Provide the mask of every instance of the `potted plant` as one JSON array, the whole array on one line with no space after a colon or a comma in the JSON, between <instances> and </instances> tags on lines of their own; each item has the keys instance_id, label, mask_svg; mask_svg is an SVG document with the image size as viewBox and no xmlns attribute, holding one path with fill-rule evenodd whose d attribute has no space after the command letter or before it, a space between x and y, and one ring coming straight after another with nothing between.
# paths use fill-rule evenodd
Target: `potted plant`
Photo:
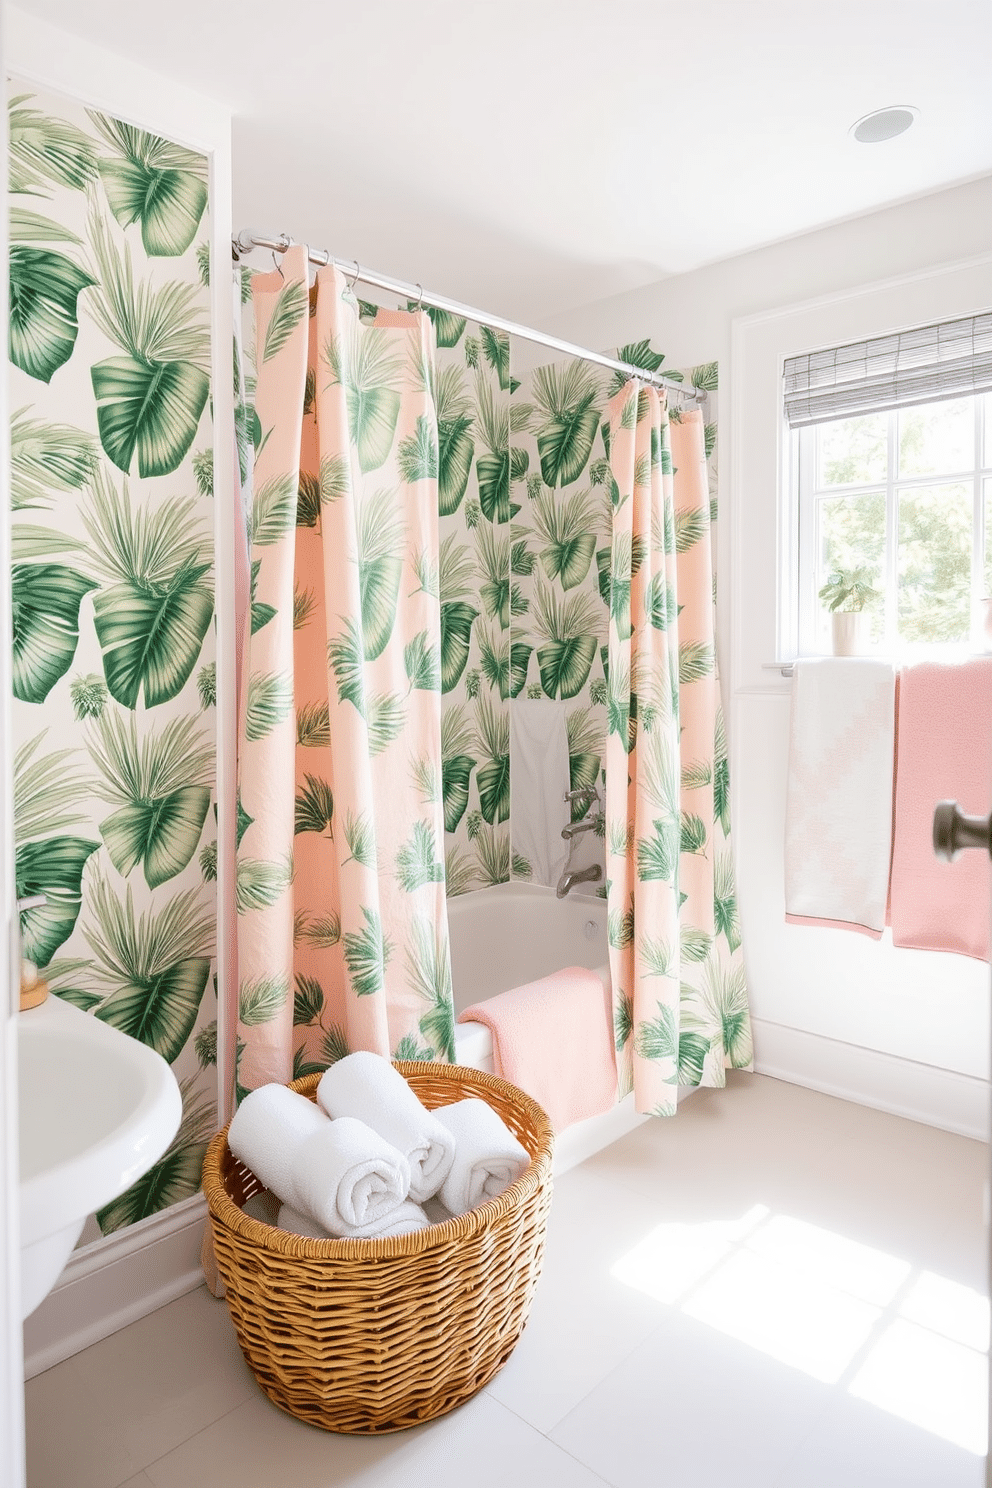
<instances>
[{"instance_id":1,"label":"potted plant","mask_svg":"<svg viewBox=\"0 0 992 1488\"><path fill-rule=\"evenodd\" d=\"M833 651L835 656L855 656L863 654L868 646L870 631L870 618L865 609L879 595L873 580L873 572L867 565L850 569L835 569L819 591L819 599L832 614L833 636Z\"/></svg>"}]
</instances>

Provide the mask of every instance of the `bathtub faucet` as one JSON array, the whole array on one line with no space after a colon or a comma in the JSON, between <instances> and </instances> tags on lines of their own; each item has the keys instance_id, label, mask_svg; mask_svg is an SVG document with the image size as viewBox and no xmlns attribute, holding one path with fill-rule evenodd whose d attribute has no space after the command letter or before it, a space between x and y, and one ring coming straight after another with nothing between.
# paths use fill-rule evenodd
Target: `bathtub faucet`
<instances>
[{"instance_id":1,"label":"bathtub faucet","mask_svg":"<svg viewBox=\"0 0 992 1488\"><path fill-rule=\"evenodd\" d=\"M584 869L576 871L567 871L562 874L556 889L556 895L559 899L564 898L575 884L585 882L597 882L602 876L602 868L600 864L594 864Z\"/></svg>"},{"instance_id":2,"label":"bathtub faucet","mask_svg":"<svg viewBox=\"0 0 992 1488\"><path fill-rule=\"evenodd\" d=\"M602 813L598 813L595 817L587 817L562 829L561 838L570 841L578 835L591 829L596 830L602 825L603 819Z\"/></svg>"}]
</instances>

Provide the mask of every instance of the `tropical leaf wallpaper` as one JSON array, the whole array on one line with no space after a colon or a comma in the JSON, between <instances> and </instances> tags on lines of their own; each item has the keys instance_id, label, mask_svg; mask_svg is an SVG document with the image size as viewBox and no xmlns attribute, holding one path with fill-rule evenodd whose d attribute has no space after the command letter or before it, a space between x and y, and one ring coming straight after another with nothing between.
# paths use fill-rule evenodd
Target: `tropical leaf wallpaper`
<instances>
[{"instance_id":1,"label":"tropical leaf wallpaper","mask_svg":"<svg viewBox=\"0 0 992 1488\"><path fill-rule=\"evenodd\" d=\"M24 955L40 967L54 993L153 1047L173 1066L184 1096L184 1120L174 1143L143 1179L96 1216L107 1234L197 1192L204 1150L217 1121L215 938L216 915L215 680L208 177L207 158L69 98L9 82L10 325L16 885L18 896L44 895L47 903L22 915Z\"/></svg>"},{"instance_id":2,"label":"tropical leaf wallpaper","mask_svg":"<svg viewBox=\"0 0 992 1488\"><path fill-rule=\"evenodd\" d=\"M439 576L442 624L442 782L445 820L447 893L452 896L531 874L531 865L513 845L509 739L512 699L520 695L556 699L565 705L571 788L603 781L607 724L606 654L610 615L612 510L605 407L624 379L573 359L523 371L505 333L429 308L437 336L437 387L440 530ZM716 517L716 363L683 372L663 370L709 390L706 444L712 520ZM661 369L665 358L645 341L617 349L617 357L653 372ZM373 319L378 305L365 303L364 319Z\"/></svg>"}]
</instances>

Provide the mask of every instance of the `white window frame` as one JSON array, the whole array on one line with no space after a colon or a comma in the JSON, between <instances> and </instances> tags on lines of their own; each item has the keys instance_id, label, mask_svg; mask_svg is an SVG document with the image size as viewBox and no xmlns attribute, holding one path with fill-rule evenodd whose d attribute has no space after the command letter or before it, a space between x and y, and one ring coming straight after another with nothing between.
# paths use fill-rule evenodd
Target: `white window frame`
<instances>
[{"instance_id":1,"label":"white window frame","mask_svg":"<svg viewBox=\"0 0 992 1488\"><path fill-rule=\"evenodd\" d=\"M986 544L985 482L992 479L992 404L986 395L975 394L973 465L963 471L901 477L898 470L898 408L888 411L888 449L885 481L817 488L817 432L824 424L812 424L787 431L789 487L794 560L783 580L795 621L795 649L798 656L822 655L831 651L828 622L817 593L826 576L819 572L819 504L826 499L884 493L886 506L885 587L885 630L877 655L936 654L979 648L983 642L982 600L986 595L984 572ZM953 482L973 484L973 534L971 576L971 631L968 640L959 644L910 645L899 639L897 623L898 493L914 487L922 489Z\"/></svg>"}]
</instances>

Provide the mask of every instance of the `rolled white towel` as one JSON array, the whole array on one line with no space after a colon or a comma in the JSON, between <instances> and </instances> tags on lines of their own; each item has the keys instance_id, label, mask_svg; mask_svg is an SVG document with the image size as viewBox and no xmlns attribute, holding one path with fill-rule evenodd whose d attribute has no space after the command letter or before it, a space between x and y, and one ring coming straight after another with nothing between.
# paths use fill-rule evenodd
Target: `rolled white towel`
<instances>
[{"instance_id":1,"label":"rolled white towel","mask_svg":"<svg viewBox=\"0 0 992 1488\"><path fill-rule=\"evenodd\" d=\"M439 1122L445 1125L455 1140L455 1156L453 1165L440 1191L441 1202L452 1215L461 1215L501 1193L523 1173L530 1161L530 1156L493 1108L481 1099L471 1098L437 1109L434 1113Z\"/></svg>"},{"instance_id":2,"label":"rolled white towel","mask_svg":"<svg viewBox=\"0 0 992 1488\"><path fill-rule=\"evenodd\" d=\"M341 1236L362 1233L381 1233L381 1225L406 1199L410 1189L410 1166L404 1155L364 1122L348 1116L329 1121L323 1117L323 1127L298 1146L293 1159L293 1191L284 1202L308 1215L330 1234Z\"/></svg>"},{"instance_id":3,"label":"rolled white towel","mask_svg":"<svg viewBox=\"0 0 992 1488\"><path fill-rule=\"evenodd\" d=\"M250 1092L242 1101L231 1122L228 1132L228 1144L233 1155L246 1165L281 1202L294 1203L297 1197L295 1182L295 1160L297 1152L308 1139L330 1126L326 1115L313 1101L274 1082Z\"/></svg>"},{"instance_id":4,"label":"rolled white towel","mask_svg":"<svg viewBox=\"0 0 992 1488\"><path fill-rule=\"evenodd\" d=\"M424 1107L404 1079L384 1057L360 1050L338 1061L327 1069L318 1084L317 1099L323 1110L332 1118L353 1117L366 1123L407 1157L411 1172L409 1196L418 1204L437 1193L448 1174L454 1158L454 1140L449 1130Z\"/></svg>"},{"instance_id":5,"label":"rolled white towel","mask_svg":"<svg viewBox=\"0 0 992 1488\"><path fill-rule=\"evenodd\" d=\"M375 1224L359 1227L334 1235L317 1224L309 1215L285 1205L280 1208L277 1220L278 1227L287 1232L318 1239L335 1238L378 1238L408 1233L428 1227L430 1222L421 1207L408 1200L399 1205Z\"/></svg>"}]
</instances>

